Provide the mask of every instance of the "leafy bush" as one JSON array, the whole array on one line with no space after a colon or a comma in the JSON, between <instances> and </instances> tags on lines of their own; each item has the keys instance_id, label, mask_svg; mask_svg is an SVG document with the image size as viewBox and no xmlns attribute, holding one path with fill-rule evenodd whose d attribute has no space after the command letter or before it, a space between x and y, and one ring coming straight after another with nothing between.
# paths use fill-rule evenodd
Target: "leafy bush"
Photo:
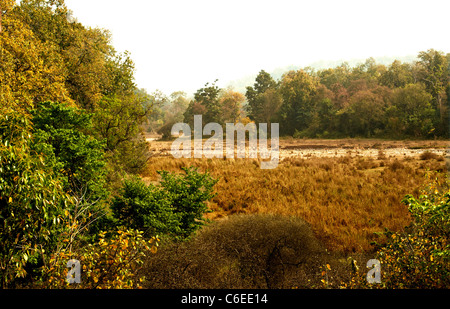
<instances>
[{"instance_id":1,"label":"leafy bush","mask_svg":"<svg viewBox=\"0 0 450 309\"><path fill-rule=\"evenodd\" d=\"M142 232L131 230L119 230L111 237L106 237L106 232L99 233L99 238L98 242L85 246L74 252L63 250L57 252L53 254L47 265L43 267L41 281L34 286L41 288L71 288L96 289L140 288L144 278L137 275L145 257L153 253L156 253L159 239L157 237L153 237L148 240L143 237ZM80 263L81 268L80 283L69 284L66 279L68 271L67 262L72 259L77 259Z\"/></svg>"},{"instance_id":2,"label":"leafy bush","mask_svg":"<svg viewBox=\"0 0 450 309\"><path fill-rule=\"evenodd\" d=\"M167 199L163 192L153 185L147 186L139 177L134 177L129 179L124 180L123 187L119 194L113 201L111 207L114 217L118 220L118 224L131 228L141 230L151 234L167 234L176 235L180 233L179 218L175 213L169 199Z\"/></svg>"},{"instance_id":3,"label":"leafy bush","mask_svg":"<svg viewBox=\"0 0 450 309\"><path fill-rule=\"evenodd\" d=\"M386 288L448 288L450 284L450 245L449 241L450 231L450 191L447 184L440 183L437 179L426 188L418 198L408 194L403 200L412 216L413 222L402 232L394 233L388 230L384 233L388 239L387 243L378 250L377 257L381 263L382 284L377 287ZM367 286L365 278L353 279L352 286Z\"/></svg>"},{"instance_id":4,"label":"leafy bush","mask_svg":"<svg viewBox=\"0 0 450 309\"><path fill-rule=\"evenodd\" d=\"M192 167L181 167L185 174L176 174L165 171L158 172L161 176L160 188L169 200L174 210L175 214L179 216L181 237L185 238L189 236L206 223L205 214L212 211L208 207L206 202L214 197L213 188L218 181L210 176L209 173L199 173L198 168Z\"/></svg>"},{"instance_id":5,"label":"leafy bush","mask_svg":"<svg viewBox=\"0 0 450 309\"><path fill-rule=\"evenodd\" d=\"M40 260L44 252L50 252L54 249L56 236L60 233L61 225L61 216L65 210L72 202L69 196L64 192L61 180L49 167L44 164L45 159L42 155L34 153L30 147L32 129L30 120L28 115L14 111L2 109L0 113L0 247L0 273L1 287L5 288L14 285L17 278L25 278L30 265L36 265Z\"/></svg>"},{"instance_id":6,"label":"leafy bush","mask_svg":"<svg viewBox=\"0 0 450 309\"><path fill-rule=\"evenodd\" d=\"M216 181L207 173L201 174L194 168L182 168L185 174L180 175L172 174L166 171L158 171L162 178L158 185L145 185L142 180L136 177L124 181L122 191L114 200L111 207L114 217L118 219L118 224L144 231L151 234L165 234L180 238L185 238L189 236L205 223L204 213L209 212L206 202L215 195L211 192Z\"/></svg>"}]
</instances>

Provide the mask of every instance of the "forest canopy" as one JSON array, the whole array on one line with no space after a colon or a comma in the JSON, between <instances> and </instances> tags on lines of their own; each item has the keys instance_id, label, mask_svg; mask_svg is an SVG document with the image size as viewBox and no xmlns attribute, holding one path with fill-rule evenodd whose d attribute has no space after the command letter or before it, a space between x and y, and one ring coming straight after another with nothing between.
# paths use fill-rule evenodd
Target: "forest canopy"
<instances>
[{"instance_id":1,"label":"forest canopy","mask_svg":"<svg viewBox=\"0 0 450 309\"><path fill-rule=\"evenodd\" d=\"M245 119L259 123L280 123L280 134L287 136L315 138L342 138L351 137L374 138L449 138L450 74L450 54L431 49L419 53L415 62L407 63L396 60L387 66L378 63L371 57L364 62L351 68L346 62L334 68L316 70L309 67L285 72L279 80L275 80L268 72L261 70L258 74L253 85L246 87L245 100L239 100L238 96L230 95L230 90L218 88L214 83L198 90L189 105L184 115L184 122L191 123L194 114L202 114L210 122L221 123ZM236 117L224 117L235 110Z\"/></svg>"}]
</instances>

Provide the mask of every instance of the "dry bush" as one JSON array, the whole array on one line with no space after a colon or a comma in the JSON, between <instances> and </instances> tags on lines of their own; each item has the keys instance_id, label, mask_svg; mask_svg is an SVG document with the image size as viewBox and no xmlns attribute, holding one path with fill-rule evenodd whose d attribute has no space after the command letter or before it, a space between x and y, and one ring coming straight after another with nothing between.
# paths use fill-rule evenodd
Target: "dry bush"
<instances>
[{"instance_id":1,"label":"dry bush","mask_svg":"<svg viewBox=\"0 0 450 309\"><path fill-rule=\"evenodd\" d=\"M400 170L405 168L405 166L400 160L396 159L393 160L395 161L390 162L388 166L391 170L395 172L395 171Z\"/></svg>"},{"instance_id":2,"label":"dry bush","mask_svg":"<svg viewBox=\"0 0 450 309\"><path fill-rule=\"evenodd\" d=\"M253 215L236 215L220 220L205 228L195 238L183 243L173 243L161 247L158 253L147 260L144 266L147 280L143 286L150 288L219 288L255 288L259 289L288 288L307 288L322 287L321 267L327 264L332 265L332 269L340 269L340 274L335 271L333 275L330 274L329 280L335 283L343 281L345 276L350 274L346 264L338 261L326 252L324 248L314 236L308 224L300 218L277 215Z\"/></svg>"},{"instance_id":3,"label":"dry bush","mask_svg":"<svg viewBox=\"0 0 450 309\"><path fill-rule=\"evenodd\" d=\"M433 160L431 159L443 161L443 157L438 155L438 154L428 151L424 151L426 152L422 152L419 157L420 157L421 160Z\"/></svg>"}]
</instances>

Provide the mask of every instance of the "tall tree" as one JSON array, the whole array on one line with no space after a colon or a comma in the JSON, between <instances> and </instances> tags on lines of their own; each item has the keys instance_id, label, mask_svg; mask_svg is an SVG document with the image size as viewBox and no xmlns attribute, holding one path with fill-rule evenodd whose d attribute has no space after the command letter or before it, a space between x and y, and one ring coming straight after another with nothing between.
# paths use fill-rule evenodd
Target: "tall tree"
<instances>
[{"instance_id":1,"label":"tall tree","mask_svg":"<svg viewBox=\"0 0 450 309\"><path fill-rule=\"evenodd\" d=\"M220 94L219 103L221 107L223 119L224 123L234 123L238 122L241 117L241 108L245 100L245 96L244 95L229 88L230 89L223 89Z\"/></svg>"},{"instance_id":2,"label":"tall tree","mask_svg":"<svg viewBox=\"0 0 450 309\"><path fill-rule=\"evenodd\" d=\"M420 59L419 63L422 68L421 81L424 82L428 91L433 97L436 107L439 112L440 121L439 134L446 134L448 130L448 107L445 103L446 99L446 90L449 84L449 73L448 68L449 64L447 58L444 53L433 49L431 49L425 52L420 52L418 58Z\"/></svg>"},{"instance_id":3,"label":"tall tree","mask_svg":"<svg viewBox=\"0 0 450 309\"><path fill-rule=\"evenodd\" d=\"M223 124L223 118L221 113L221 109L220 102L219 98L221 90L216 84L217 80L215 80L212 84L206 83L204 87L197 90L194 96L194 100L190 102L189 106L184 114L184 122L189 123L193 123L193 116L199 114L203 115L202 121L206 123L210 123L214 122L216 123Z\"/></svg>"},{"instance_id":4,"label":"tall tree","mask_svg":"<svg viewBox=\"0 0 450 309\"><path fill-rule=\"evenodd\" d=\"M283 123L280 129L283 133L292 135L296 130L300 131L305 130L309 126L312 119L313 111L313 103L312 98L316 92L316 89L319 83L318 79L312 76L303 70L296 71L290 71L283 75L280 86L280 93L283 101L280 110L280 119Z\"/></svg>"},{"instance_id":5,"label":"tall tree","mask_svg":"<svg viewBox=\"0 0 450 309\"><path fill-rule=\"evenodd\" d=\"M388 119L388 127L392 134L399 136L411 135L415 137L420 137L424 138L429 137L434 130L436 124L434 120L435 118L435 110L432 105L433 98L426 90L424 85L420 83L416 84L409 84L404 87L394 89L391 101L392 104L385 113Z\"/></svg>"},{"instance_id":6,"label":"tall tree","mask_svg":"<svg viewBox=\"0 0 450 309\"><path fill-rule=\"evenodd\" d=\"M407 63L403 63L397 60L395 60L388 68L385 72L382 73L379 79L380 84L392 88L397 88L406 86L406 85L414 82L414 77L413 77L411 64Z\"/></svg>"},{"instance_id":7,"label":"tall tree","mask_svg":"<svg viewBox=\"0 0 450 309\"><path fill-rule=\"evenodd\" d=\"M270 102L267 100L269 96L273 94L273 92L268 93L264 99L264 93L269 90L277 89L278 85L276 81L272 77L270 74L263 70L261 70L257 76L254 85L246 88L246 97L248 102L247 109L248 115L251 119L257 123L264 122L267 117L267 112L270 108ZM277 108L271 108L275 111ZM273 103L276 104L277 102Z\"/></svg>"},{"instance_id":8,"label":"tall tree","mask_svg":"<svg viewBox=\"0 0 450 309\"><path fill-rule=\"evenodd\" d=\"M0 37L0 99L3 105L13 105L18 109L32 109L35 104L42 101L49 100L64 102L71 104L74 103L70 98L64 83L64 72L63 59L52 46L44 43L37 37L27 24L22 21L16 14L16 8L11 1L2 1L3 18L2 19L2 33Z\"/></svg>"}]
</instances>

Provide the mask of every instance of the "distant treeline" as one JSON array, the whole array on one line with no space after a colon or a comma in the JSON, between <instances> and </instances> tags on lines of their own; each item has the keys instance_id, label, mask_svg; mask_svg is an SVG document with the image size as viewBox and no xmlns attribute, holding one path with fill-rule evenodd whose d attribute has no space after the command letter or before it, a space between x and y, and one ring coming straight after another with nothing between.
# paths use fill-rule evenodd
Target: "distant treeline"
<instances>
[{"instance_id":1,"label":"distant treeline","mask_svg":"<svg viewBox=\"0 0 450 309\"><path fill-rule=\"evenodd\" d=\"M257 76L254 85L246 88L245 98L229 89L220 89L214 84L207 84L196 92L184 115L184 121L190 123L194 114L202 114L204 121L221 123L234 122L246 113L248 117L246 121L253 121L257 123L280 123L280 134L297 137L324 138L355 137L407 138L424 138L449 137L450 73L450 54L432 49L418 53L417 61L407 63L395 60L388 66L379 64L371 57L364 62L351 68L346 62L334 68L316 70L309 68L287 71L278 81L262 69Z\"/></svg>"}]
</instances>

